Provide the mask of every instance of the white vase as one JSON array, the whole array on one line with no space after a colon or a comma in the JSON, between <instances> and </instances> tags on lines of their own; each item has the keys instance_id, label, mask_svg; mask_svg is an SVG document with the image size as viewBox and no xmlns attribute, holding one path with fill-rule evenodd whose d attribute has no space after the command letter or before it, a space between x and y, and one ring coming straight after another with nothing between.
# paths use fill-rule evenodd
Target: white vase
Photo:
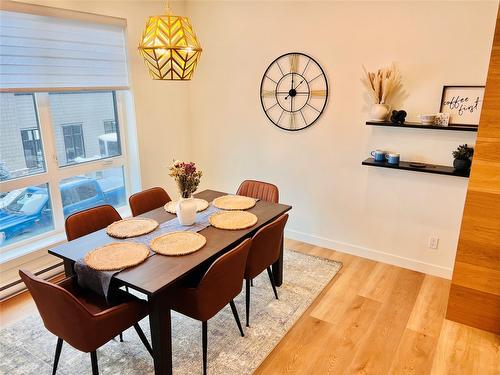
<instances>
[{"instance_id":1,"label":"white vase","mask_svg":"<svg viewBox=\"0 0 500 375\"><path fill-rule=\"evenodd\" d=\"M180 198L177 203L176 210L177 217L180 224L186 226L194 224L196 220L196 216L197 206L195 201L193 197L187 198Z\"/></svg>"},{"instance_id":2,"label":"white vase","mask_svg":"<svg viewBox=\"0 0 500 375\"><path fill-rule=\"evenodd\" d=\"M390 106L385 104L373 104L370 114L371 118L369 119L372 121L376 121L381 122L386 120L389 114L390 110Z\"/></svg>"}]
</instances>

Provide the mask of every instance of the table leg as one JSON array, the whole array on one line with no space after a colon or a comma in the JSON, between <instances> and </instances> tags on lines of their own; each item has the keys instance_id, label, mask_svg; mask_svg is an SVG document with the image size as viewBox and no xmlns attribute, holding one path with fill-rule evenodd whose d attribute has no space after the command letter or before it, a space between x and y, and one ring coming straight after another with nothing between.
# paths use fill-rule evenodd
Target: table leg
<instances>
[{"instance_id":1,"label":"table leg","mask_svg":"<svg viewBox=\"0 0 500 375\"><path fill-rule=\"evenodd\" d=\"M272 270L276 286L281 286L283 282L283 262L284 242L284 238L282 235L281 244L280 255L278 259L272 266Z\"/></svg>"},{"instance_id":2,"label":"table leg","mask_svg":"<svg viewBox=\"0 0 500 375\"><path fill-rule=\"evenodd\" d=\"M152 342L155 375L172 375L172 353L171 330L171 313L169 308L162 301L161 295L149 299L150 307L150 313L149 317Z\"/></svg>"},{"instance_id":3,"label":"table leg","mask_svg":"<svg viewBox=\"0 0 500 375\"><path fill-rule=\"evenodd\" d=\"M63 262L65 275L66 277L70 277L74 275L75 274L74 269L74 262L69 260L64 260Z\"/></svg>"}]
</instances>

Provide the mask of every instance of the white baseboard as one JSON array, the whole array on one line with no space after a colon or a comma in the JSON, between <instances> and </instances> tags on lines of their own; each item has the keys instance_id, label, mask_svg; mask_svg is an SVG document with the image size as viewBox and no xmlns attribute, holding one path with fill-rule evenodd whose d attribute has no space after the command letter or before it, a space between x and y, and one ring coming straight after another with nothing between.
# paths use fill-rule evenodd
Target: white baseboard
<instances>
[{"instance_id":1,"label":"white baseboard","mask_svg":"<svg viewBox=\"0 0 500 375\"><path fill-rule=\"evenodd\" d=\"M377 250L338 241L289 229L285 229L285 237L295 240L312 244L318 246L361 257L405 268L443 278L451 279L453 270L452 269L432 264L409 258L407 258Z\"/></svg>"}]
</instances>

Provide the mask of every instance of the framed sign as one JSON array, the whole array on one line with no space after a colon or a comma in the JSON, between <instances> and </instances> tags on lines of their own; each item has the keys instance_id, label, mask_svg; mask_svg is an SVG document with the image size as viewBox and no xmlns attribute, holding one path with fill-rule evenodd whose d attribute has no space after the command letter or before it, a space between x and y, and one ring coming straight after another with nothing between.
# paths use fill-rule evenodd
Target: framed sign
<instances>
[{"instance_id":1,"label":"framed sign","mask_svg":"<svg viewBox=\"0 0 500 375\"><path fill-rule=\"evenodd\" d=\"M478 127L484 96L484 86L444 86L443 88L441 101L440 112L450 114L449 124L452 125L471 126Z\"/></svg>"}]
</instances>

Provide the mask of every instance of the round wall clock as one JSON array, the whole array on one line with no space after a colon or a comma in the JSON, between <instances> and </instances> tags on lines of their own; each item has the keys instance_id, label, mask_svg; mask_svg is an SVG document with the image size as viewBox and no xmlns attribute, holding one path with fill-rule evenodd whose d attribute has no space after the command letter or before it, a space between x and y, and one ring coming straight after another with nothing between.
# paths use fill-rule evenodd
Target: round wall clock
<instances>
[{"instance_id":1,"label":"round wall clock","mask_svg":"<svg viewBox=\"0 0 500 375\"><path fill-rule=\"evenodd\" d=\"M267 117L277 126L284 130L295 131L309 127L320 117L326 105L328 97L328 83L324 72L320 65L311 57L302 53L294 52L282 55L273 61L265 72L261 82L260 93L262 107Z\"/></svg>"}]
</instances>

